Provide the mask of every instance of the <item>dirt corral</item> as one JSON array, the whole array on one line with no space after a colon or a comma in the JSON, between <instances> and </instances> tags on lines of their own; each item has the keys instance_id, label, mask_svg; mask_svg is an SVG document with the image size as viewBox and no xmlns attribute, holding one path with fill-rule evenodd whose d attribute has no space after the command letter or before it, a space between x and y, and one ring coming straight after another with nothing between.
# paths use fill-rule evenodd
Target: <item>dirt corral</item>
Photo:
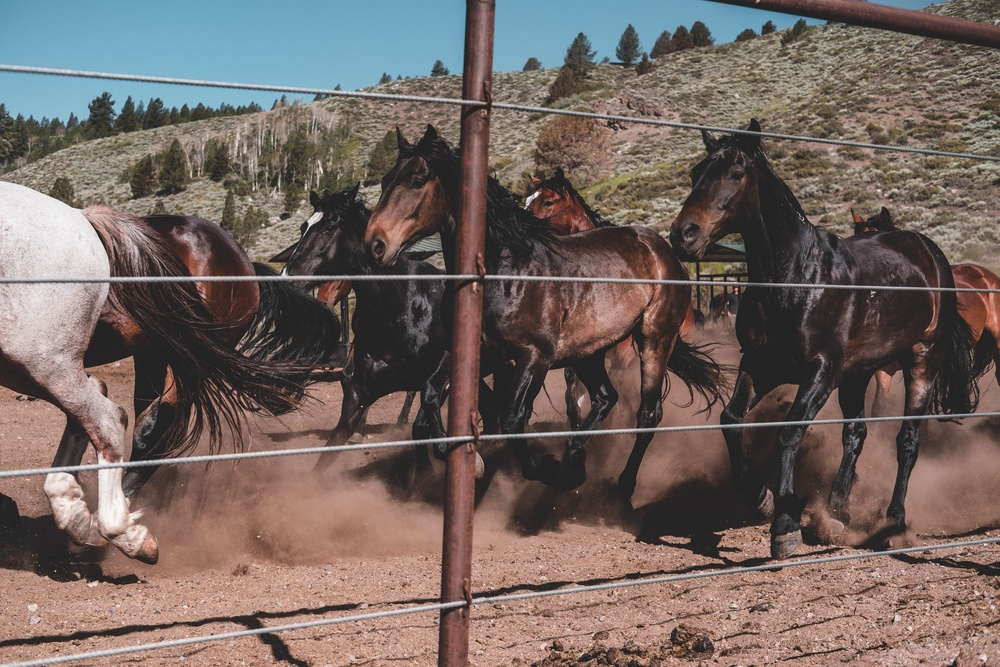
<instances>
[{"instance_id":1,"label":"dirt corral","mask_svg":"<svg viewBox=\"0 0 1000 667\"><path fill-rule=\"evenodd\" d=\"M431 478L407 486L411 452L346 453L323 476L310 473L315 457L289 457L231 464L181 466L161 471L135 502L160 540L160 564L146 566L109 552L71 550L53 524L38 477L3 480L0 489L19 502L21 527L0 546L0 664L434 603L439 592L441 465ZM783 662L799 665L999 665L1000 546L988 545L698 579L475 606L470 651L472 665L761 665ZM768 563L768 527L755 524L730 487L725 447L718 431L658 435L641 470L633 511L616 501L610 484L626 459L631 439L621 436L592 439L588 482L576 492L561 494L522 481L502 451L487 450L488 464L502 468L478 506L473 596L494 596ZM423 613L166 649L91 661L84 664L293 665L435 665L438 614ZM907 499L911 531L892 546L999 536L1000 420L982 419L959 424L931 423ZM861 459L848 531L831 547L808 538L800 559L862 552L879 527L895 474L894 424L875 424ZM0 394L0 464L4 469L45 466L54 453L64 419L53 407L4 392ZM253 424L253 449L318 446L339 412L339 386L321 385L315 402L300 414ZM809 501L806 514L817 518L840 459L839 426L811 427L800 456L796 485ZM534 430L563 430L561 374L553 373L535 407ZM368 440L407 438L407 430L393 426L402 397L393 397L372 408ZM115 399L128 404L132 369L125 363L99 370ZM667 402L664 425L717 423L718 419ZM758 422L775 419L792 395L786 387L752 415ZM631 426L635 404L626 398L612 415L612 426ZM1000 393L991 380L979 410L997 410ZM761 428L747 434L747 442L766 443L774 433ZM819 417L839 418L833 399ZM535 447L557 449L562 443L539 439ZM94 478L84 474L85 486L93 499ZM735 359L731 344L722 355Z\"/></svg>"}]
</instances>

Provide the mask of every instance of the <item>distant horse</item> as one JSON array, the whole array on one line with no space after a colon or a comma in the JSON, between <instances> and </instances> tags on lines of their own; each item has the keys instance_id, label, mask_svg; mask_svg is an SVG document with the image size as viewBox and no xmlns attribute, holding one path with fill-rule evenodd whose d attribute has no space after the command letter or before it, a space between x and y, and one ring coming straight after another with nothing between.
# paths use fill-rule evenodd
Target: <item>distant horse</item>
<instances>
[{"instance_id":1,"label":"distant horse","mask_svg":"<svg viewBox=\"0 0 1000 667\"><path fill-rule=\"evenodd\" d=\"M442 437L446 434L440 415L448 379L448 367L441 362L448 352L450 338L443 319L442 306L447 288L445 280L357 280L352 283L357 296L352 322L354 332L353 371L345 375L342 407L339 421L327 441L327 446L341 446L363 426L368 409L378 399L395 392L421 391L421 406L413 426L414 438ZM370 214L356 187L323 196L312 192L309 197L315 212L304 225L301 237L289 254L282 275L304 276L338 273L371 276L442 276L441 271L431 264L404 256L393 267L385 268L375 265L364 251L362 239ZM418 448L417 471L429 464L425 448ZM335 456L324 453L318 466L327 467ZM305 279L302 284L307 289L316 282Z\"/></svg>"},{"instance_id":2,"label":"distant horse","mask_svg":"<svg viewBox=\"0 0 1000 667\"><path fill-rule=\"evenodd\" d=\"M304 365L255 359L236 350L232 342L252 323L258 301L253 292L236 289L236 283L195 284L175 282L106 282L119 276L170 277L197 275L184 261L198 265L198 258L186 257L177 249L198 247L198 240L176 229L159 230L154 223L103 206L81 212L47 196L15 184L0 181L0 277L78 279L90 282L0 283L0 385L50 401L67 415L67 424L53 465L78 463L89 440L94 445L99 463L117 463L124 457L127 412L108 399L105 383L86 374L85 367L134 355L137 369L136 408L143 412L136 423L137 443L165 455L193 445L205 426L210 431L210 449L214 450L224 422L238 435L245 409L280 413L294 408L303 395ZM156 539L129 509L121 468L107 468L98 472L99 500L94 522L74 474L49 473L44 486L57 525L79 544L108 540L128 556L152 563L158 559ZM258 348L274 352L283 344L265 333L257 339ZM215 317L207 294L220 296L213 304L224 317ZM213 265L203 273L222 270ZM238 294L246 300L234 305Z\"/></svg>"},{"instance_id":3,"label":"distant horse","mask_svg":"<svg viewBox=\"0 0 1000 667\"><path fill-rule=\"evenodd\" d=\"M739 287L734 286L730 292L725 286L722 293L713 296L710 300L709 306L712 321L714 325L725 323L728 327L732 320L737 315L740 301Z\"/></svg>"},{"instance_id":4,"label":"distant horse","mask_svg":"<svg viewBox=\"0 0 1000 667\"><path fill-rule=\"evenodd\" d=\"M687 274L662 237L648 229L632 227L600 228L559 238L548 225L523 209L519 198L490 177L487 188L487 236L483 262L487 274L509 276L510 280L484 282L483 361L493 373L502 434L522 434L548 370L571 365L590 392L591 409L568 444L564 461L533 455L526 441L519 438L508 439L525 477L568 491L585 482L586 441L617 401L617 394L606 372L604 353L631 334L637 343L641 362L641 405L636 416L639 428L655 427L662 417L663 388L668 368L712 403L720 398L723 382L721 369L703 352L681 340L678 335L690 303L690 286L677 284L540 281L521 281L518 276L618 277L622 278L687 280ZM382 178L382 193L364 235L365 245L377 265L392 266L406 247L417 239L440 230L446 265L455 271L455 228L461 184L458 155L429 125L421 141L411 146L397 129L399 156L394 167ZM627 498L632 494L639 465L653 433L639 433L618 487Z\"/></svg>"},{"instance_id":5,"label":"distant horse","mask_svg":"<svg viewBox=\"0 0 1000 667\"><path fill-rule=\"evenodd\" d=\"M969 324L975 342L973 368L973 375L978 378L984 374L992 363L999 383L1000 381L1000 292L956 292L960 316ZM956 289L1000 290L1000 277L984 267L973 264L958 264L951 267ZM896 226L888 209L883 206L879 214L863 219L851 210L855 226L854 234L896 231ZM875 372L876 385L875 406L884 406L888 397L892 377L898 369L895 365ZM873 413L878 409L873 406Z\"/></svg>"},{"instance_id":6,"label":"distant horse","mask_svg":"<svg viewBox=\"0 0 1000 667\"><path fill-rule=\"evenodd\" d=\"M941 250L923 235L902 231L842 238L811 225L788 186L775 173L761 147L759 134L736 134L718 139L703 131L708 156L692 169L692 190L671 228L672 245L683 256L697 260L711 243L730 233L743 234L750 281L775 284L768 288L747 288L735 327L743 353L732 400L723 412L722 424L742 424L748 411L779 384L798 384L798 391L786 418L790 423L778 429L779 483L774 497L761 480L750 475L742 446L742 429L724 429L735 486L765 515L772 513L771 552L777 558L793 555L801 546L800 518L804 503L795 496L793 480L794 461L806 427L801 423L811 421L837 386L845 419L863 418L865 389L877 369L899 361L907 378L906 416L972 411L979 397L971 371L971 334L958 313L954 292L780 288L781 282L850 285L898 285L933 288L954 286L950 268ZM887 515L893 529L905 529L905 494L918 449L920 423L904 420L897 439L898 473ZM844 457L828 503L833 516L847 522L847 499L855 477L855 465L866 435L865 422L851 421L843 429ZM753 119L747 132L760 133L760 125Z\"/></svg>"}]
</instances>

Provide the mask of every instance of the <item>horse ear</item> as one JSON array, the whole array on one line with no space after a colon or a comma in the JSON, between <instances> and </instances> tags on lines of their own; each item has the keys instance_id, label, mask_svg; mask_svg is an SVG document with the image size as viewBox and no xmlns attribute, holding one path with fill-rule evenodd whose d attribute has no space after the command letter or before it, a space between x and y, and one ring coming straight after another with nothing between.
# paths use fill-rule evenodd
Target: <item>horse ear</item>
<instances>
[{"instance_id":1,"label":"horse ear","mask_svg":"<svg viewBox=\"0 0 1000 667\"><path fill-rule=\"evenodd\" d=\"M269 259L268 262L273 263L287 262L291 257L299 242L296 242Z\"/></svg>"},{"instance_id":2,"label":"horse ear","mask_svg":"<svg viewBox=\"0 0 1000 667\"><path fill-rule=\"evenodd\" d=\"M553 178L559 181L565 181L566 179L562 166L556 168Z\"/></svg>"},{"instance_id":3,"label":"horse ear","mask_svg":"<svg viewBox=\"0 0 1000 667\"><path fill-rule=\"evenodd\" d=\"M397 146L399 151L402 152L408 150L412 147L410 143L404 138L399 126L396 126L396 130Z\"/></svg>"},{"instance_id":4,"label":"horse ear","mask_svg":"<svg viewBox=\"0 0 1000 667\"><path fill-rule=\"evenodd\" d=\"M360 181L351 189L349 194L352 201L357 199L359 191L361 186L361 182Z\"/></svg>"},{"instance_id":5,"label":"horse ear","mask_svg":"<svg viewBox=\"0 0 1000 667\"><path fill-rule=\"evenodd\" d=\"M854 224L860 223L864 221L853 209L850 209L850 210Z\"/></svg>"},{"instance_id":6,"label":"horse ear","mask_svg":"<svg viewBox=\"0 0 1000 667\"><path fill-rule=\"evenodd\" d=\"M438 135L435 129L432 125L428 124L424 135L419 143L432 142L438 139Z\"/></svg>"},{"instance_id":7,"label":"horse ear","mask_svg":"<svg viewBox=\"0 0 1000 667\"><path fill-rule=\"evenodd\" d=\"M702 129L701 131L703 142L708 153L712 153L719 149L720 145L719 141L710 133L706 130Z\"/></svg>"},{"instance_id":8,"label":"horse ear","mask_svg":"<svg viewBox=\"0 0 1000 667\"><path fill-rule=\"evenodd\" d=\"M320 209L321 198L314 190L310 190L309 200L311 206L315 209Z\"/></svg>"},{"instance_id":9,"label":"horse ear","mask_svg":"<svg viewBox=\"0 0 1000 667\"><path fill-rule=\"evenodd\" d=\"M888 209L883 206L878 216L879 222L890 225L894 223L891 215Z\"/></svg>"},{"instance_id":10,"label":"horse ear","mask_svg":"<svg viewBox=\"0 0 1000 667\"><path fill-rule=\"evenodd\" d=\"M759 149L761 138L758 134L745 134L740 136L740 144L742 149L749 154L754 154ZM757 119L752 118L747 128L747 132L760 133L761 128Z\"/></svg>"},{"instance_id":11,"label":"horse ear","mask_svg":"<svg viewBox=\"0 0 1000 667\"><path fill-rule=\"evenodd\" d=\"M530 180L535 187L537 187L541 185L543 181L539 178L533 175L529 175Z\"/></svg>"}]
</instances>

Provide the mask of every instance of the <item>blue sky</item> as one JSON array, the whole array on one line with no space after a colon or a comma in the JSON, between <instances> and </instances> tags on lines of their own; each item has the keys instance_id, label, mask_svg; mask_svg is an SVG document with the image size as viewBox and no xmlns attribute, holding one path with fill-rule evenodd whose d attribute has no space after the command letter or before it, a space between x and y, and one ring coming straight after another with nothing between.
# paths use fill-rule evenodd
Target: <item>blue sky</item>
<instances>
[{"instance_id":1,"label":"blue sky","mask_svg":"<svg viewBox=\"0 0 1000 667\"><path fill-rule=\"evenodd\" d=\"M457 0L385 1L298 0L290 3L256 0L234 3L215 0L124 1L38 0L0 0L0 64L300 87L358 89L376 84L383 72L404 76L426 76L438 58L455 74L463 68L464 3ZM570 43L580 31L586 34L600 58L613 56L619 39L628 24L635 26L644 49L649 50L661 32L702 20L719 43L731 41L744 27L758 30L769 18L780 28L789 27L797 18L698 0L601 0L497 0L494 70L519 71L529 57L539 58L545 68L560 66ZM12 115L67 119L70 112L86 120L89 102L105 91L111 92L118 111L130 94L136 103L158 96L169 107L201 102L215 107L222 102L238 105L254 101L268 109L280 94L134 83L0 72L0 100ZM880 0L885 4L917 10L932 3L924 0Z\"/></svg>"}]
</instances>

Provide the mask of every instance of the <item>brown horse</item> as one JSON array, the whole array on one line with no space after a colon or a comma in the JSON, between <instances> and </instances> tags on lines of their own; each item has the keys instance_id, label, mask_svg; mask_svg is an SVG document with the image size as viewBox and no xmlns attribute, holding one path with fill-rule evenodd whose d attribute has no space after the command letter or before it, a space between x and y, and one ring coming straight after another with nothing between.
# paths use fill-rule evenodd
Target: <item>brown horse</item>
<instances>
[{"instance_id":1,"label":"brown horse","mask_svg":"<svg viewBox=\"0 0 1000 667\"><path fill-rule=\"evenodd\" d=\"M847 500L855 478L855 468L867 431L863 420L865 391L875 371L889 364L900 363L907 378L906 416L931 412L957 414L972 411L979 397L972 373L972 342L968 327L959 315L954 292L935 290L954 286L951 270L941 250L927 236L901 231L842 238L811 225L798 201L773 169L760 145L760 125L753 119L745 132L718 139L703 131L708 156L692 169L692 190L670 229L674 249L691 260L703 256L710 243L730 233L743 234L750 281L774 286L746 288L735 326L743 354L733 397L723 413L723 424L741 424L752 407L780 384L798 384L797 394L776 439L779 462L779 482L775 495L750 474L742 446L742 429L724 429L734 482L748 500L764 514L772 513L771 548L773 557L793 555L801 546L800 518L804 504L795 494L793 475L797 452L807 426L837 387L844 418L842 463L828 502L833 516L848 521ZM918 450L920 423L905 419L897 437L897 478L887 513L891 530L905 530L905 494ZM924 288L910 291L831 289L818 285L873 285ZM813 283L816 289L782 288L782 283Z\"/></svg>"},{"instance_id":2,"label":"brown horse","mask_svg":"<svg viewBox=\"0 0 1000 667\"><path fill-rule=\"evenodd\" d=\"M543 180L530 175L531 181L536 190L525 199L525 209L534 216L548 223L554 233L564 236L601 227L615 226L589 207L572 185L561 168L557 168L551 177ZM571 367L566 367L565 372L567 416L573 429L581 423L581 416L584 405L584 388ZM630 336L609 351L611 368L621 370L629 368L637 358ZM681 332L684 336L688 332L682 327Z\"/></svg>"},{"instance_id":3,"label":"brown horse","mask_svg":"<svg viewBox=\"0 0 1000 667\"><path fill-rule=\"evenodd\" d=\"M982 377L992 362L998 382L1000 382L1000 292L972 291L956 293L960 315L969 326L975 341L973 371L976 377ZM1000 277L982 266L966 263L951 266L955 288L977 290L1000 290ZM863 219L852 210L852 217L855 225L854 234L877 233L897 230L889 210L883 206L879 214ZM888 397L892 376L899 370L896 366L879 370L875 376L877 385L873 412L880 411Z\"/></svg>"},{"instance_id":4,"label":"brown horse","mask_svg":"<svg viewBox=\"0 0 1000 667\"><path fill-rule=\"evenodd\" d=\"M518 280L520 276L594 278L596 274L622 279L687 281L687 273L662 237L648 229L632 227L600 228L563 237L555 236L549 226L524 210L520 199L491 178L487 187L487 239L483 260L486 274L511 278L484 282L483 360L493 374L503 434L522 434L549 369L572 366L591 394L591 409L568 444L562 464L552 456L534 457L523 438L508 439L526 479L538 480L560 489L572 489L585 482L585 448L590 432L601 423L619 398L605 368L605 352L630 335L636 340L640 358L641 400L636 425L647 429L659 424L668 368L712 403L719 399L723 380L720 368L706 354L678 337L691 299L691 286L659 282L616 283ZM447 266L454 273L455 218L462 184L457 153L429 125L422 139L413 146L396 130L400 157L382 181L382 193L363 238L367 249L376 263L390 266L413 241L440 231ZM638 468L653 432L639 432L632 453L618 483L626 498L633 493Z\"/></svg>"}]
</instances>

